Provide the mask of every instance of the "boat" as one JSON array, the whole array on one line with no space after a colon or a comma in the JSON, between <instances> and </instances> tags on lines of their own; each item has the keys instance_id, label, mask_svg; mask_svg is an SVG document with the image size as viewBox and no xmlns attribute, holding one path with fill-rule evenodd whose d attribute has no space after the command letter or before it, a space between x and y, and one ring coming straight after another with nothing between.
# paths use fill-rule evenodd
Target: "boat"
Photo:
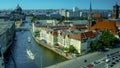
<instances>
[{"instance_id":1,"label":"boat","mask_svg":"<svg viewBox=\"0 0 120 68\"><path fill-rule=\"evenodd\" d=\"M26 54L27 52L28 58L31 58L29 59L34 60L34 56L32 52L28 49L26 49Z\"/></svg>"},{"instance_id":2,"label":"boat","mask_svg":"<svg viewBox=\"0 0 120 68\"><path fill-rule=\"evenodd\" d=\"M29 36L28 38L28 42L31 42L31 38Z\"/></svg>"}]
</instances>

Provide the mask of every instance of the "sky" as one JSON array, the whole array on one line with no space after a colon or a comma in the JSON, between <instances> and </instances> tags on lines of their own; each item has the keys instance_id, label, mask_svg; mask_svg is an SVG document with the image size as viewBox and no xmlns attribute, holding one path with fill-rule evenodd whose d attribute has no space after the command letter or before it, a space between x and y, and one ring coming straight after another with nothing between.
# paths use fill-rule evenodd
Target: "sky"
<instances>
[{"instance_id":1,"label":"sky","mask_svg":"<svg viewBox=\"0 0 120 68\"><path fill-rule=\"evenodd\" d=\"M15 9L18 3L23 9L72 9L74 7L78 7L80 9L89 9L90 1L91 0L0 0L0 9ZM111 9L111 11L113 7L112 6L116 4L116 1L120 6L120 0L92 0L92 8L95 9Z\"/></svg>"}]
</instances>

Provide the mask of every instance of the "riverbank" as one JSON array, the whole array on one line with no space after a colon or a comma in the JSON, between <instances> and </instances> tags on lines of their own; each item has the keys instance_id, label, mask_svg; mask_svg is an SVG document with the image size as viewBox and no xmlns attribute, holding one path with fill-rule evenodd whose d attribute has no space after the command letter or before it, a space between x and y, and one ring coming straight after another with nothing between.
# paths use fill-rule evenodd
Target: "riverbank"
<instances>
[{"instance_id":1,"label":"riverbank","mask_svg":"<svg viewBox=\"0 0 120 68\"><path fill-rule=\"evenodd\" d=\"M44 43L38 39L36 38L32 35L32 36L37 43L43 46L56 53L66 58L67 59L72 59L72 56L68 54L67 54L61 50L50 46L49 44L45 43Z\"/></svg>"}]
</instances>

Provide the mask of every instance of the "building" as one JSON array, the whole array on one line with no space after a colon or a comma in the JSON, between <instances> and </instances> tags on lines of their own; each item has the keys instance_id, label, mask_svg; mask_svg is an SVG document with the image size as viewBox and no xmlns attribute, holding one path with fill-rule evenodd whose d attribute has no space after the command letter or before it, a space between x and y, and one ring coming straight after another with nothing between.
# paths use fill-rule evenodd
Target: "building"
<instances>
[{"instance_id":1,"label":"building","mask_svg":"<svg viewBox=\"0 0 120 68\"><path fill-rule=\"evenodd\" d=\"M100 14L92 14L92 18L102 18L102 15Z\"/></svg>"},{"instance_id":2,"label":"building","mask_svg":"<svg viewBox=\"0 0 120 68\"><path fill-rule=\"evenodd\" d=\"M113 32L113 34L118 32L118 28L116 27L116 23L113 21L108 20L105 20L101 21L96 21L96 24L93 25L90 30L93 30L98 32L100 31L109 30L112 34Z\"/></svg>"},{"instance_id":3,"label":"building","mask_svg":"<svg viewBox=\"0 0 120 68\"><path fill-rule=\"evenodd\" d=\"M95 34L91 31L87 31L89 32L76 33L78 34L74 33L70 33L62 32L58 32L58 38L57 36L58 42L58 43L61 47L65 47L69 48L71 44L72 45L77 49L75 50L79 51L77 52L81 54L86 52L90 50L90 44L92 40L93 38L94 40Z\"/></svg>"},{"instance_id":4,"label":"building","mask_svg":"<svg viewBox=\"0 0 120 68\"><path fill-rule=\"evenodd\" d=\"M62 17L59 13L52 13L48 16L51 18L53 18L60 19Z\"/></svg>"},{"instance_id":5,"label":"building","mask_svg":"<svg viewBox=\"0 0 120 68\"><path fill-rule=\"evenodd\" d=\"M47 18L48 17L46 13L37 13L33 15L40 18Z\"/></svg>"},{"instance_id":6,"label":"building","mask_svg":"<svg viewBox=\"0 0 120 68\"><path fill-rule=\"evenodd\" d=\"M68 10L66 14L67 17L70 18L76 18L80 17L80 12L78 7L74 7L73 10Z\"/></svg>"},{"instance_id":7,"label":"building","mask_svg":"<svg viewBox=\"0 0 120 68\"><path fill-rule=\"evenodd\" d=\"M62 14L60 15L66 17L67 15L67 11L69 10L62 9L60 11L59 9L59 14Z\"/></svg>"},{"instance_id":8,"label":"building","mask_svg":"<svg viewBox=\"0 0 120 68\"><path fill-rule=\"evenodd\" d=\"M10 20L25 20L25 13L24 15L22 8L18 5L20 4L18 4L15 10L10 13Z\"/></svg>"},{"instance_id":9,"label":"building","mask_svg":"<svg viewBox=\"0 0 120 68\"><path fill-rule=\"evenodd\" d=\"M61 47L66 48L66 47L69 48L71 44L72 45L73 45L78 52L78 53L82 54L90 50L90 44L93 39L94 41L95 35L95 33L91 31L85 31L87 32L81 31L76 30L80 28L82 29L86 29L85 25L80 25L82 26L75 25L75 26L73 25L72 27L68 26L48 26L50 27L43 26L37 27L35 28L39 28L40 33L40 37L38 37L38 39L45 43L46 43L53 47L57 44Z\"/></svg>"},{"instance_id":10,"label":"building","mask_svg":"<svg viewBox=\"0 0 120 68\"><path fill-rule=\"evenodd\" d=\"M78 11L67 11L67 17L70 18L76 18L80 17L80 12Z\"/></svg>"},{"instance_id":11,"label":"building","mask_svg":"<svg viewBox=\"0 0 120 68\"><path fill-rule=\"evenodd\" d=\"M113 6L112 18L114 19L118 19L119 17L119 5L117 4Z\"/></svg>"},{"instance_id":12,"label":"building","mask_svg":"<svg viewBox=\"0 0 120 68\"><path fill-rule=\"evenodd\" d=\"M0 68L4 68L4 67L3 63L4 65L4 54L10 46L11 45L12 45L14 40L15 34L15 23L10 21L0 21L0 63L2 64L0 64ZM1 67L2 66L3 64L3 67Z\"/></svg>"},{"instance_id":13,"label":"building","mask_svg":"<svg viewBox=\"0 0 120 68\"><path fill-rule=\"evenodd\" d=\"M90 5L88 18L88 29L89 31L92 25L92 3L90 1Z\"/></svg>"},{"instance_id":14,"label":"building","mask_svg":"<svg viewBox=\"0 0 120 68\"><path fill-rule=\"evenodd\" d=\"M10 45L14 40L13 41L14 37L15 33L14 35L15 31L15 23L10 21L5 22L3 21L1 22L0 23L0 39L1 37L0 41L1 39L0 44L3 49L2 53L3 52L4 53L9 46L7 45Z\"/></svg>"},{"instance_id":15,"label":"building","mask_svg":"<svg viewBox=\"0 0 120 68\"><path fill-rule=\"evenodd\" d=\"M77 7L73 7L73 12L79 11L79 8Z\"/></svg>"}]
</instances>

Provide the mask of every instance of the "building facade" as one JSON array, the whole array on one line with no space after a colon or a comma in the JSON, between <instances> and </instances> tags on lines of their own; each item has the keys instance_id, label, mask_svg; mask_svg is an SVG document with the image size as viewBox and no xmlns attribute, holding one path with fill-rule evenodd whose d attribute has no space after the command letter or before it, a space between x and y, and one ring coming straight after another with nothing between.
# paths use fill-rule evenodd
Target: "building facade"
<instances>
[{"instance_id":1,"label":"building facade","mask_svg":"<svg viewBox=\"0 0 120 68\"><path fill-rule=\"evenodd\" d=\"M112 18L117 19L119 18L119 4L118 6L117 4L113 6Z\"/></svg>"},{"instance_id":2,"label":"building facade","mask_svg":"<svg viewBox=\"0 0 120 68\"><path fill-rule=\"evenodd\" d=\"M3 22L0 22L0 27L1 25L0 30L0 50L3 55L12 43L13 43L15 35L15 23L10 21L5 22L1 21Z\"/></svg>"}]
</instances>

